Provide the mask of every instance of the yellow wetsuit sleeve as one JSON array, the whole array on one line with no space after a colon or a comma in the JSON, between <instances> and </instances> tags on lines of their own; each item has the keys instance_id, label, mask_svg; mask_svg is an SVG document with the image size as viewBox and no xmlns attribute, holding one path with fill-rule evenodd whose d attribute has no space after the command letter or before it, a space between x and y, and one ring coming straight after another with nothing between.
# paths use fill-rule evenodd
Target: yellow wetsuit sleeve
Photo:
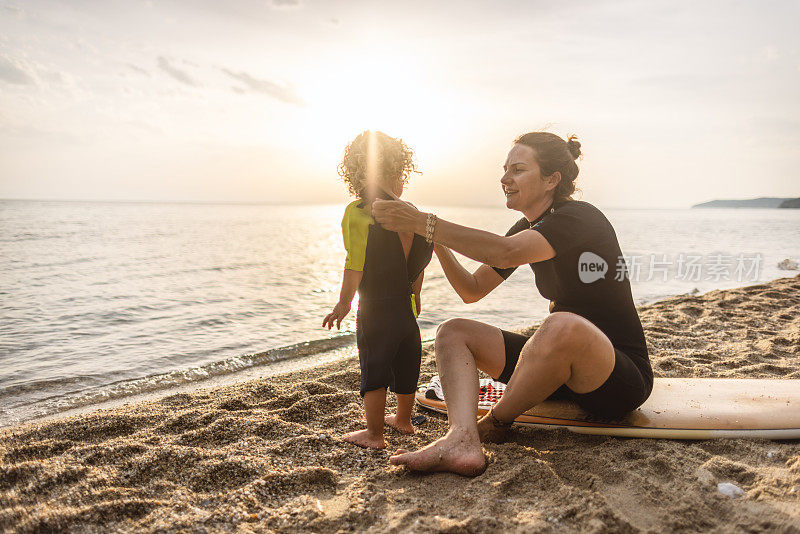
<instances>
[{"instance_id":1,"label":"yellow wetsuit sleeve","mask_svg":"<svg viewBox=\"0 0 800 534\"><path fill-rule=\"evenodd\" d=\"M342 232L344 244L347 254L345 262L345 269L359 271L363 271L366 257L367 240L369 231L369 225L372 224L372 216L363 208L359 208L358 205L362 201L355 201L347 206L342 222Z\"/></svg>"}]
</instances>

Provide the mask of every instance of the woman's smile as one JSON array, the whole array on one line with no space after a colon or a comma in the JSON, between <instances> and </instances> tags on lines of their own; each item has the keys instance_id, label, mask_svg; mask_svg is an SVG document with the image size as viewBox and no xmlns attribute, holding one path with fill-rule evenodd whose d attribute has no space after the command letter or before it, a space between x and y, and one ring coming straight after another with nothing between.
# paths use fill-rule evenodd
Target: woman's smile
<instances>
[{"instance_id":1,"label":"woman's smile","mask_svg":"<svg viewBox=\"0 0 800 534\"><path fill-rule=\"evenodd\" d=\"M508 198L515 194L519 192L518 190L510 187L504 184L502 186L504 194Z\"/></svg>"},{"instance_id":2,"label":"woman's smile","mask_svg":"<svg viewBox=\"0 0 800 534\"><path fill-rule=\"evenodd\" d=\"M518 209L518 206L512 206L512 204L516 204L519 200L524 198L524 193L526 189L525 184L522 184L512 176L508 176L514 172L512 171L506 173L501 180L501 186L506 199L506 206L511 209Z\"/></svg>"},{"instance_id":3,"label":"woman's smile","mask_svg":"<svg viewBox=\"0 0 800 534\"><path fill-rule=\"evenodd\" d=\"M509 180L510 183L501 183L502 188L506 199L506 207L510 209L519 209L519 200L522 198L520 185L512 180ZM506 182L506 178L504 178L502 182Z\"/></svg>"}]
</instances>

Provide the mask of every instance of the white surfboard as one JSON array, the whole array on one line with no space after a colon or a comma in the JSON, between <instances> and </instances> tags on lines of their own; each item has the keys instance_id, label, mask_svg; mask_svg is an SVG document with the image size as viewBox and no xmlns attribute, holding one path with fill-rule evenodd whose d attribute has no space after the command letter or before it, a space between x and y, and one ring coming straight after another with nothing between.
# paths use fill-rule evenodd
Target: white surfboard
<instances>
[{"instance_id":1,"label":"white surfboard","mask_svg":"<svg viewBox=\"0 0 800 534\"><path fill-rule=\"evenodd\" d=\"M800 439L800 380L760 379L678 378L656 378L651 396L642 406L619 420L607 420L594 417L570 401L545 401L518 417L514 423L543 428L564 428L577 433L642 438L690 439L741 438ZM443 413L447 412L437 375L429 385L420 388L416 396L417 403L426 408ZM505 384L483 378L478 403L479 416L484 415L492 405L500 399L505 389Z\"/></svg>"}]
</instances>

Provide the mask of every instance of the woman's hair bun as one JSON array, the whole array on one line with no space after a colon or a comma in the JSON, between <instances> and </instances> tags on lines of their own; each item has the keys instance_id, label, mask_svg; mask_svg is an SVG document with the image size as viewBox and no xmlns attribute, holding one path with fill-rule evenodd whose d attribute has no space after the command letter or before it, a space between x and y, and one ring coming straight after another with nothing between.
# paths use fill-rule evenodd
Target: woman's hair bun
<instances>
[{"instance_id":1,"label":"woman's hair bun","mask_svg":"<svg viewBox=\"0 0 800 534\"><path fill-rule=\"evenodd\" d=\"M567 148L574 159L578 159L579 156L581 156L581 143L577 139L576 135L570 135L566 143Z\"/></svg>"}]
</instances>

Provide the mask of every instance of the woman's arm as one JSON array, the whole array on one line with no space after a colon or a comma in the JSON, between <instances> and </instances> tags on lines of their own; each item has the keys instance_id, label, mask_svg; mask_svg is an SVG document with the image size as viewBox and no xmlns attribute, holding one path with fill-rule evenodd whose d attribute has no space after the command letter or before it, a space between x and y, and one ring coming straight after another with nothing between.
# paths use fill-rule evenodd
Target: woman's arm
<instances>
[{"instance_id":1,"label":"woman's arm","mask_svg":"<svg viewBox=\"0 0 800 534\"><path fill-rule=\"evenodd\" d=\"M434 233L434 241L473 259L494 267L506 268L543 261L555 257L555 252L545 238L538 232L525 230L512 236L506 237L480 230L459 225L438 218ZM393 231L410 231L425 236L428 215L418 210L407 202L395 200L389 201L376 200L372 207L372 215L383 227Z\"/></svg>"},{"instance_id":2,"label":"woman's arm","mask_svg":"<svg viewBox=\"0 0 800 534\"><path fill-rule=\"evenodd\" d=\"M466 256L491 266L502 268L516 267L524 264L540 262L555 257L555 252L545 238L539 232L524 230L512 236L507 237L476 229L463 226L444 220L437 220L434 235L434 241L449 247ZM427 219L428 214L422 214Z\"/></svg>"},{"instance_id":3,"label":"woman's arm","mask_svg":"<svg viewBox=\"0 0 800 534\"><path fill-rule=\"evenodd\" d=\"M493 269L487 265L481 265L473 274L464 268L453 254L451 250L442 245L436 244L434 249L448 281L462 300L466 303L473 303L481 299L502 283L504 279Z\"/></svg>"}]
</instances>

